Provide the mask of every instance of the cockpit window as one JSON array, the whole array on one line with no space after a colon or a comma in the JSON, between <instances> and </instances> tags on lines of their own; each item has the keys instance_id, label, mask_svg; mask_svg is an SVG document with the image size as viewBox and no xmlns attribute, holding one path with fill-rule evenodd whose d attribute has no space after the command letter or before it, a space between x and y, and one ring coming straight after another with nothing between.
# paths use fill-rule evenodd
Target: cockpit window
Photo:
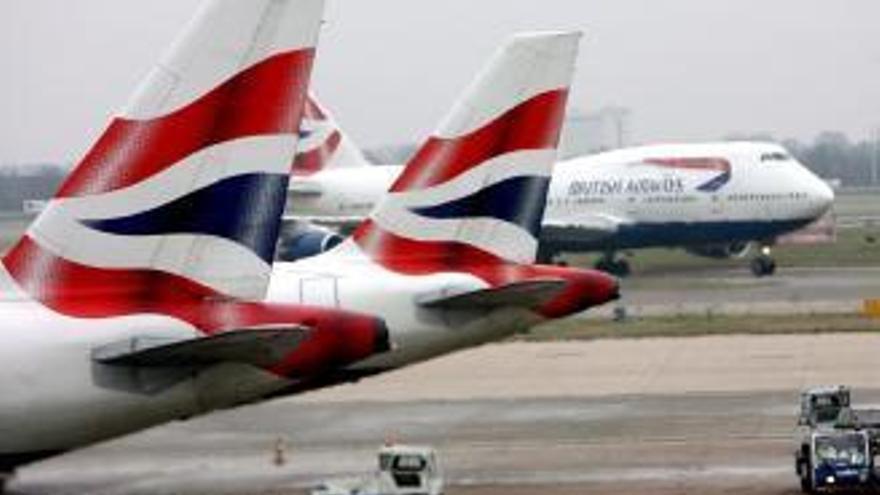
<instances>
[{"instance_id":1,"label":"cockpit window","mask_svg":"<svg viewBox=\"0 0 880 495\"><path fill-rule=\"evenodd\" d=\"M761 155L761 162L780 162L789 161L792 159L791 156L786 153L782 152L773 152L769 153L765 153Z\"/></svg>"}]
</instances>

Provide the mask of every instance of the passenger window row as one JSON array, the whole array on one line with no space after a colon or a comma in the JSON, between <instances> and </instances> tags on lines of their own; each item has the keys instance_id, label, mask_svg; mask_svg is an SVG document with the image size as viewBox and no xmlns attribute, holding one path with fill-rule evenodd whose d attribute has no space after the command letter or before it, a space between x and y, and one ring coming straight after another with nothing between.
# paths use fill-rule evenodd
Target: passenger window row
<instances>
[{"instance_id":1,"label":"passenger window row","mask_svg":"<svg viewBox=\"0 0 880 495\"><path fill-rule=\"evenodd\" d=\"M790 192L792 193L762 194L734 194L727 197L727 201L737 201L741 202L746 201L771 201L794 200L798 200L807 198L807 194L802 192Z\"/></svg>"}]
</instances>

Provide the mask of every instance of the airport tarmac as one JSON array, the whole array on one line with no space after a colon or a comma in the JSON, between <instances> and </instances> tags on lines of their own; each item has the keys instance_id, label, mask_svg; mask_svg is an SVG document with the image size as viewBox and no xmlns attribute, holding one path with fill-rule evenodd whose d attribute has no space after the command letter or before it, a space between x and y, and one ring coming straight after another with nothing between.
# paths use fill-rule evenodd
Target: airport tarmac
<instances>
[{"instance_id":1,"label":"airport tarmac","mask_svg":"<svg viewBox=\"0 0 880 495\"><path fill-rule=\"evenodd\" d=\"M691 269L677 274L656 272L625 279L622 286L623 299L613 304L585 313L587 318L608 318L616 306L625 306L631 315L644 316L660 316L713 313L718 314L832 314L859 312L866 298L880 298L880 267L783 267L772 277L756 278L744 267L740 269Z\"/></svg>"},{"instance_id":2,"label":"airport tarmac","mask_svg":"<svg viewBox=\"0 0 880 495\"><path fill-rule=\"evenodd\" d=\"M798 390L811 384L846 383L855 387L855 399L859 404L880 403L880 377L876 357L880 351L880 334L825 335L742 336L545 343L506 343L481 347L345 386L225 412L187 422L173 424L26 468L12 486L13 493L30 494L205 494L210 493L297 494L322 479L371 471L376 447L388 438L439 447L454 495L626 493L798 494L791 455ZM273 465L273 448L278 437L288 445L285 465Z\"/></svg>"}]
</instances>

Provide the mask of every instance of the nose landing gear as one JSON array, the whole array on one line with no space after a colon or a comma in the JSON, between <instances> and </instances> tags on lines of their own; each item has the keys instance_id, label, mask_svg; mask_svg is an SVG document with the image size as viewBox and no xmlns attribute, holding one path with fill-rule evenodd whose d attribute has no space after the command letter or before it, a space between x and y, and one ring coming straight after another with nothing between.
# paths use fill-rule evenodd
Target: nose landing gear
<instances>
[{"instance_id":1,"label":"nose landing gear","mask_svg":"<svg viewBox=\"0 0 880 495\"><path fill-rule=\"evenodd\" d=\"M607 253L595 263L594 267L598 270L623 278L629 276L631 273L631 266L627 259L622 257L619 258L613 253Z\"/></svg>"},{"instance_id":2,"label":"nose landing gear","mask_svg":"<svg viewBox=\"0 0 880 495\"><path fill-rule=\"evenodd\" d=\"M760 254L750 261L750 268L753 274L757 277L771 276L775 274L776 268L776 262L771 253L771 247L766 245L761 247Z\"/></svg>"}]
</instances>

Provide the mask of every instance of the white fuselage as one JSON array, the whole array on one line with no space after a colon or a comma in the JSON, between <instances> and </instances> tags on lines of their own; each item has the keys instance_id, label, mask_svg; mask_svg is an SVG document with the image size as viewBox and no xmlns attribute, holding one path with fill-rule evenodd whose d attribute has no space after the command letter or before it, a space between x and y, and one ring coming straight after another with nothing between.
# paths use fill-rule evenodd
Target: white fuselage
<instances>
[{"instance_id":1,"label":"white fuselage","mask_svg":"<svg viewBox=\"0 0 880 495\"><path fill-rule=\"evenodd\" d=\"M156 370L112 367L95 363L90 356L96 348L133 337L148 337L181 340L198 336L196 330L179 320L157 315L140 315L100 319L84 319L69 317L53 312L20 291L4 269L0 268L0 357L7 371L0 376L0 462L18 456L37 458L89 444L175 419L187 417L211 410L253 400L285 386L287 381L251 366L228 364L185 373L160 376Z\"/></svg>"},{"instance_id":2,"label":"white fuselage","mask_svg":"<svg viewBox=\"0 0 880 495\"><path fill-rule=\"evenodd\" d=\"M494 340L528 328L542 319L529 310L516 308L460 310L442 310L423 307L417 303L422 298L451 291L479 290L489 286L483 281L467 273L441 273L414 276L396 273L372 262L349 240L329 252L292 263L276 263L270 285L267 301L277 303L318 305L368 313L383 319L388 327L392 350L356 364L353 368L363 370L382 370L394 368L444 354L462 348Z\"/></svg>"},{"instance_id":3,"label":"white fuselage","mask_svg":"<svg viewBox=\"0 0 880 495\"><path fill-rule=\"evenodd\" d=\"M181 341L201 336L192 326L168 316L143 315L98 319L79 319L55 313L20 291L4 269L0 268L0 318L4 323L0 336L0 358L8 371L0 376L0 471L14 467L13 463L27 462L170 421L253 401L289 386L294 382L252 366L237 363L181 370L108 366L94 362L91 355L97 348L136 337ZM491 310L452 311L422 308L416 302L420 297L439 294L446 290L477 290L487 285L475 276L461 273L409 276L392 273L359 254L344 255L353 246L344 245L331 252L299 263L278 263L273 272L268 302L298 303L363 311L386 319L393 350L353 365L347 371L357 374L387 370L509 335L533 325L542 319L531 311L514 308Z\"/></svg>"},{"instance_id":4,"label":"white fuselage","mask_svg":"<svg viewBox=\"0 0 880 495\"><path fill-rule=\"evenodd\" d=\"M557 249L590 251L659 246L677 246L771 239L807 224L821 216L831 207L834 195L828 185L791 157L779 145L751 143L719 143L715 144L649 146L616 151L559 162L555 167L548 196L541 244L550 242ZM319 219L352 219L365 216L388 189L402 169L398 166L376 166L325 170L310 177L297 179L292 187L292 213L296 216ZM716 157L729 163L729 175L723 178L724 170L651 165L644 162L651 159L684 160ZM298 194L297 188L310 188L310 194Z\"/></svg>"}]
</instances>

